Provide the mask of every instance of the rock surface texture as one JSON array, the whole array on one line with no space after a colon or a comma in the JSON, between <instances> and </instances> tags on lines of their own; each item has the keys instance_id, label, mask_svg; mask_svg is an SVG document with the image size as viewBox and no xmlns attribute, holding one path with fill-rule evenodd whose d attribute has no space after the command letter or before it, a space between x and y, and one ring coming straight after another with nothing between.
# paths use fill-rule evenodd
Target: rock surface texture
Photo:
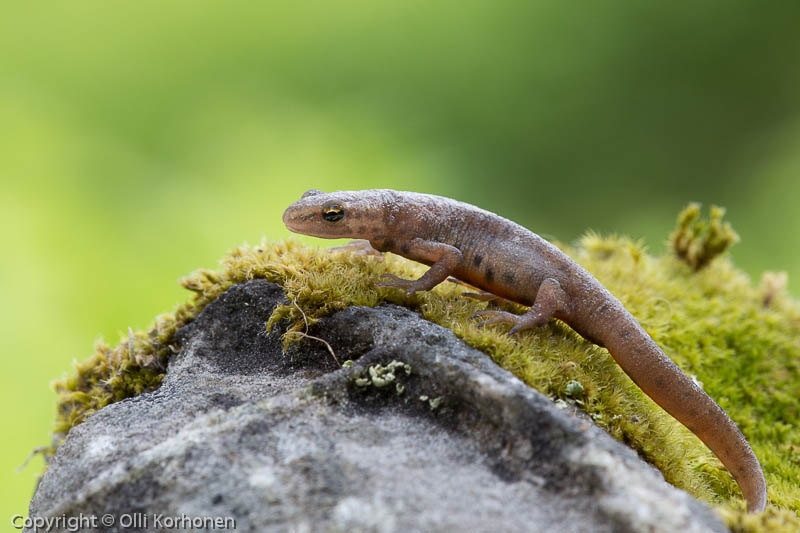
<instances>
[{"instance_id":1,"label":"rock surface texture","mask_svg":"<svg viewBox=\"0 0 800 533\"><path fill-rule=\"evenodd\" d=\"M401 307L351 308L320 321L309 333L329 341L339 361L354 360L352 367L340 368L321 342L305 338L283 354L279 330L267 335L264 323L284 296L280 287L260 279L232 287L179 332L180 351L172 360L159 390L107 406L71 431L42 479L30 506L30 517L112 514L117 520L111 531L131 531L120 524L120 516L141 513L149 529L165 528L165 517L232 517L237 531L557 531L565 532L683 531L726 531L724 525L712 511L686 494L666 484L660 474L592 424L560 408L493 363L488 356L465 345L450 332Z\"/></svg>"}]
</instances>

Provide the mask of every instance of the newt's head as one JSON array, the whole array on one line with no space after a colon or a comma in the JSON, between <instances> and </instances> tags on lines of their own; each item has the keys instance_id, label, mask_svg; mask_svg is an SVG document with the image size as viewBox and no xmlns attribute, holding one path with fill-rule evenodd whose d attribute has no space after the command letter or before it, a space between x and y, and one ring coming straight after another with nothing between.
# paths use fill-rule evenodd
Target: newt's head
<instances>
[{"instance_id":1,"label":"newt's head","mask_svg":"<svg viewBox=\"0 0 800 533\"><path fill-rule=\"evenodd\" d=\"M287 228L293 232L323 238L362 238L367 239L382 231L384 207L392 191L367 190L363 191L343 191L328 193L312 189L303 194L301 199L289 206L283 214L283 221Z\"/></svg>"}]
</instances>

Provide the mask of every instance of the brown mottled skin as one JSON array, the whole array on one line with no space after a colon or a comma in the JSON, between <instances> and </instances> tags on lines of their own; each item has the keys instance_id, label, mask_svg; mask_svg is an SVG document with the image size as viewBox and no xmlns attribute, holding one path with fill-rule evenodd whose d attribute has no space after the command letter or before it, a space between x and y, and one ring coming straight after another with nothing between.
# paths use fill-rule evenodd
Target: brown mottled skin
<instances>
[{"instance_id":1,"label":"brown mottled skin","mask_svg":"<svg viewBox=\"0 0 800 533\"><path fill-rule=\"evenodd\" d=\"M285 210L283 221L291 231L316 237L366 239L377 251L394 253L431 266L418 280L405 280L391 276L379 286L400 288L410 294L431 289L451 276L498 296L531 307L523 316L494 310L479 313L485 324L511 324L511 333L544 325L552 318L559 318L586 339L607 349L619 365L648 396L701 439L733 475L740 487L750 512L762 511L766 504L766 484L759 462L745 438L725 412L664 353L620 302L589 273L556 247L520 225L477 207L447 198L424 194L386 190L345 191L329 193L312 190Z\"/></svg>"}]
</instances>

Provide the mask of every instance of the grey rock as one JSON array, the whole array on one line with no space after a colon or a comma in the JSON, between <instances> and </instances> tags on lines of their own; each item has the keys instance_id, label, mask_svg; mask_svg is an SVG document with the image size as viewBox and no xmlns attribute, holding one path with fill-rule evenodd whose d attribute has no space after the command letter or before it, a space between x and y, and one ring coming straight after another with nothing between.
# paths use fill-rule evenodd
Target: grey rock
<instances>
[{"instance_id":1,"label":"grey rock","mask_svg":"<svg viewBox=\"0 0 800 533\"><path fill-rule=\"evenodd\" d=\"M177 520L232 517L237 531L599 531L726 531L719 518L706 506L665 483L661 474L591 423L561 408L494 364L486 355L465 345L448 330L429 323L407 309L388 305L376 309L353 307L320 321L310 333L329 341L340 361L354 360L352 367L340 368L321 343L307 338L283 354L279 330L267 335L264 325L275 305L284 298L281 288L260 279L232 287L179 332L181 350L172 360L159 390L107 406L71 431L43 477L30 506L30 517L113 516L111 531L132 531L125 520L139 519L140 529L169 530Z\"/></svg>"}]
</instances>

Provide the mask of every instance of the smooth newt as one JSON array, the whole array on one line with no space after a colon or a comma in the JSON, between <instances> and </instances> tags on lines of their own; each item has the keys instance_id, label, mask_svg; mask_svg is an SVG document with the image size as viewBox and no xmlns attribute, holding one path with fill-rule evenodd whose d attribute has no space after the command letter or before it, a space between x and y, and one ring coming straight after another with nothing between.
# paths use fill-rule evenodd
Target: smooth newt
<instances>
[{"instance_id":1,"label":"smooth newt","mask_svg":"<svg viewBox=\"0 0 800 533\"><path fill-rule=\"evenodd\" d=\"M344 191L331 193L310 190L284 212L283 221L291 231L316 237L365 239L378 252L391 252L431 266L418 280L405 280L390 275L379 286L403 289L409 294L430 289L452 276L492 294L531 307L522 316L495 310L479 312L484 324L509 324L511 333L544 325L553 318L560 319L587 340L606 348L619 365L648 396L701 439L733 475L742 491L749 512L763 511L766 504L766 484L760 464L746 439L721 407L712 399L666 355L618 300L594 277L551 243L516 223L474 206L444 197L391 190Z\"/></svg>"}]
</instances>

